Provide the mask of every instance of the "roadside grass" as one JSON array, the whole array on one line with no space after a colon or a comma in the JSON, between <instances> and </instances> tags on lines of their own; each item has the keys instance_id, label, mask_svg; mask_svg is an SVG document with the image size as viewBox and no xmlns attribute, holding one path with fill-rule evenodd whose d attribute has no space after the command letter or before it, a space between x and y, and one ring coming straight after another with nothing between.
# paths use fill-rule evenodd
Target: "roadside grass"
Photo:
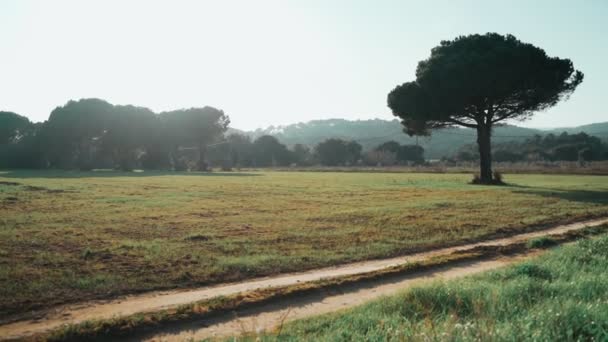
<instances>
[{"instance_id":1,"label":"roadside grass","mask_svg":"<svg viewBox=\"0 0 608 342\"><path fill-rule=\"evenodd\" d=\"M543 226L608 215L608 180L601 176L527 175L506 175L506 187L468 186L470 175L450 174L275 172L219 173L212 174L147 172L129 173L110 172L0 171L0 318L12 318L54 305L152 290L191 287L368 259L387 257L476 240L498 235L508 235Z\"/></svg>"},{"instance_id":2,"label":"roadside grass","mask_svg":"<svg viewBox=\"0 0 608 342\"><path fill-rule=\"evenodd\" d=\"M543 248L552 246L556 244L556 241L550 237L540 237L532 239L528 241L527 246L530 248Z\"/></svg>"},{"instance_id":3,"label":"roadside grass","mask_svg":"<svg viewBox=\"0 0 608 342\"><path fill-rule=\"evenodd\" d=\"M580 241L572 245L560 247L538 258L503 269L448 282L437 282L429 286L416 287L395 296L391 296L347 311L289 323L283 326L280 333L242 338L246 340L280 341L404 341L607 341L608 334L608 234L598 238Z\"/></svg>"}]
</instances>

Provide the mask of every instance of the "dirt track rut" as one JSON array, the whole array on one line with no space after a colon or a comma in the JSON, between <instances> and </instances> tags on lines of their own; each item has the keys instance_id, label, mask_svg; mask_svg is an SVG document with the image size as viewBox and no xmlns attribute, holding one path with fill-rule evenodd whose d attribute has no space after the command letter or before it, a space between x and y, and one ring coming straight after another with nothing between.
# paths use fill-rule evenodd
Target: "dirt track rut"
<instances>
[{"instance_id":1,"label":"dirt track rut","mask_svg":"<svg viewBox=\"0 0 608 342\"><path fill-rule=\"evenodd\" d=\"M423 271L399 276L395 276L343 286L337 291L307 294L284 301L272 303L245 309L203 320L174 325L161 330L127 339L125 341L186 341L219 338L244 334L259 333L264 331L271 332L284 323L289 321L337 311L359 305L382 296L394 294L409 287L440 279L446 280L486 271L507 265L524 257L521 255L493 260L465 262L439 267L429 271Z\"/></svg>"}]
</instances>

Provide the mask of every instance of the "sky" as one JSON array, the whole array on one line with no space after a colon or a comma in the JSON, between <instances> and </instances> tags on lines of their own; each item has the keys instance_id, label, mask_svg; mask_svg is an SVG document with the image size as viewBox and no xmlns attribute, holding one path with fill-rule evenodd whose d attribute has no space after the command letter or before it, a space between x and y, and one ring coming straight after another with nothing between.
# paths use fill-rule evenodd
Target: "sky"
<instances>
[{"instance_id":1,"label":"sky","mask_svg":"<svg viewBox=\"0 0 608 342\"><path fill-rule=\"evenodd\" d=\"M386 104L386 96L396 85L413 80L417 62L430 56L430 50L440 42L462 35L491 32L508 33L544 49L551 56L571 59L577 69L585 72L585 79L570 99L519 125L544 128L574 126L608 120L608 112L604 107L608 77L608 0L563 1L559 0L457 1L355 0L260 0L174 1L0 0L0 110L16 112L37 122L46 120L53 109L72 99L96 97L117 104L132 104L160 111L209 105L224 110L235 128L247 129L329 118L362 119L394 119Z\"/></svg>"}]
</instances>

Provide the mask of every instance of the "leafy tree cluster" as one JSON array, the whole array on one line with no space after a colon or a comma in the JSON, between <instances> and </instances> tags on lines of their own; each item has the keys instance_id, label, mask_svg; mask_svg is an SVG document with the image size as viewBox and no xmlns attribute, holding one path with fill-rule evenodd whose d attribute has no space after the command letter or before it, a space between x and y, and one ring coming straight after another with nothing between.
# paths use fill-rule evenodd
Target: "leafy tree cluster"
<instances>
[{"instance_id":1,"label":"leafy tree cluster","mask_svg":"<svg viewBox=\"0 0 608 342\"><path fill-rule=\"evenodd\" d=\"M0 121L10 123L2 126L0 146L0 167L77 169L86 170L94 168L111 168L130 170L136 167L155 169L179 169L184 167L188 149L196 149L195 167L199 170L207 170L206 146L222 138L230 121L223 111L212 107L182 109L157 114L146 108L141 107L114 105L99 99L84 99L77 101L69 101L66 105L53 109L48 120L40 124L33 124L28 120L13 113L0 112Z\"/></svg>"},{"instance_id":2,"label":"leafy tree cluster","mask_svg":"<svg viewBox=\"0 0 608 342\"><path fill-rule=\"evenodd\" d=\"M315 148L315 153L320 164L328 166L347 166L356 164L361 159L362 147L361 145L354 141L350 141L334 138L330 138L318 144Z\"/></svg>"},{"instance_id":3,"label":"leafy tree cluster","mask_svg":"<svg viewBox=\"0 0 608 342\"><path fill-rule=\"evenodd\" d=\"M210 148L209 158L213 165L221 166L223 168L228 169L232 167L265 167L288 166L292 164L303 165L311 165L313 161L312 155L310 150L306 145L296 144L290 149L273 136L269 135L264 135L253 140L245 134L234 133L228 135L225 139L225 141Z\"/></svg>"},{"instance_id":4,"label":"leafy tree cluster","mask_svg":"<svg viewBox=\"0 0 608 342\"><path fill-rule=\"evenodd\" d=\"M33 128L33 125L28 118L19 115L15 113L11 112L0 111L0 144L4 144L15 143L25 136L27 136Z\"/></svg>"},{"instance_id":5,"label":"leafy tree cluster","mask_svg":"<svg viewBox=\"0 0 608 342\"><path fill-rule=\"evenodd\" d=\"M267 167L295 165L300 166L322 165L327 166L349 166L363 163L374 166L378 164L387 165L424 162L424 148L412 145L400 145L394 142L388 142L380 145L366 153L362 153L363 147L358 142L334 138L327 139L319 143L312 149L302 144L295 144L289 148L280 142L276 137L269 135L263 135L254 140L243 134L234 133L227 136L224 143L219 144L210 150L210 160L215 165L243 167Z\"/></svg>"},{"instance_id":6,"label":"leafy tree cluster","mask_svg":"<svg viewBox=\"0 0 608 342\"><path fill-rule=\"evenodd\" d=\"M296 144L289 148L280 142L276 137L269 135L263 135L253 140L249 136L236 133L227 136L224 143L218 145L210 155L210 159L216 165L231 165L239 167L277 167L293 165L304 166L317 165L338 166L353 165L361 159L361 146L355 142L338 139L328 139L316 145L314 149L302 144Z\"/></svg>"},{"instance_id":7,"label":"leafy tree cluster","mask_svg":"<svg viewBox=\"0 0 608 342\"><path fill-rule=\"evenodd\" d=\"M387 154L385 153L390 153L394 154L394 159L396 164L407 164L411 163L418 164L424 163L424 150L421 146L415 145L402 145L395 141L388 141L378 146L372 151Z\"/></svg>"},{"instance_id":8,"label":"leafy tree cluster","mask_svg":"<svg viewBox=\"0 0 608 342\"><path fill-rule=\"evenodd\" d=\"M316 162L311 149L301 144L296 144L290 149L273 136L263 135L254 140L243 134L225 134L230 121L223 111L210 107L183 109L159 113L155 113L144 107L113 105L101 99L84 99L70 102L53 110L47 121L37 124L32 123L27 118L11 112L0 112L0 168L47 168L88 170L113 168L123 170L143 169L184 170L207 170L212 166L228 169L235 167L264 167L297 165L310 165Z\"/></svg>"},{"instance_id":9,"label":"leafy tree cluster","mask_svg":"<svg viewBox=\"0 0 608 342\"><path fill-rule=\"evenodd\" d=\"M320 142L312 149L306 145L298 144L288 147L272 135L263 135L253 139L248 135L236 133L226 134L230 120L222 111L212 107L181 109L157 114L146 108L129 105L113 105L101 99L84 99L70 102L53 110L47 121L37 124L32 123L25 117L9 112L0 112L0 168L45 168L89 170L110 168L123 170L146 169L177 170L207 170L211 167L220 167L226 170L236 167L282 167L294 164L301 166L314 165L345 166L363 163L392 165L398 163L423 161L423 148L415 146L401 145L393 141L381 144L364 156L360 143L334 138ZM373 155L385 157L373 159ZM393 159L388 163L386 158Z\"/></svg>"},{"instance_id":10,"label":"leafy tree cluster","mask_svg":"<svg viewBox=\"0 0 608 342\"><path fill-rule=\"evenodd\" d=\"M570 134L564 132L558 135L550 133L544 136L536 135L523 141L514 141L495 144L492 148L492 159L498 162L544 161L587 161L608 160L608 144L597 137L582 133ZM479 160L479 155L473 145L469 145L462 148L455 156L455 160L466 161L475 161Z\"/></svg>"}]
</instances>

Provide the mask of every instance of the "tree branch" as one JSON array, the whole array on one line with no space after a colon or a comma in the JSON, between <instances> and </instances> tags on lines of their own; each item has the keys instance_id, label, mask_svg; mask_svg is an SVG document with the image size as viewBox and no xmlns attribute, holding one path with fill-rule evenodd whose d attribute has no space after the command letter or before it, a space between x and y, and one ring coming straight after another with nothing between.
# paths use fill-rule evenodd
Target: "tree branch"
<instances>
[{"instance_id":1,"label":"tree branch","mask_svg":"<svg viewBox=\"0 0 608 342\"><path fill-rule=\"evenodd\" d=\"M463 122L462 121L451 118L450 118L446 121L452 122L459 125L466 127L473 128L477 128L477 125Z\"/></svg>"},{"instance_id":2,"label":"tree branch","mask_svg":"<svg viewBox=\"0 0 608 342\"><path fill-rule=\"evenodd\" d=\"M518 117L524 117L531 114L529 113L531 112L521 112L517 113L509 112L511 113L504 114L499 116L495 119L490 122L494 123L508 119Z\"/></svg>"}]
</instances>

